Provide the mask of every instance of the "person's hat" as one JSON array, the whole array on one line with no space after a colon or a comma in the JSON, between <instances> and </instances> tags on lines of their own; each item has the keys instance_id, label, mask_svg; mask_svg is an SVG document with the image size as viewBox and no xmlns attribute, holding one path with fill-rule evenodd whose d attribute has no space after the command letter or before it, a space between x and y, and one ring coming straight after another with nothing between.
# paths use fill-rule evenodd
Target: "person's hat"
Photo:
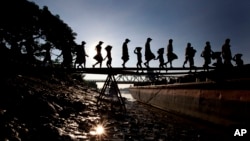
<instances>
[{"instance_id":1,"label":"person's hat","mask_svg":"<svg viewBox=\"0 0 250 141\"><path fill-rule=\"evenodd\" d=\"M129 42L130 40L128 38L124 41Z\"/></svg>"},{"instance_id":2,"label":"person's hat","mask_svg":"<svg viewBox=\"0 0 250 141\"><path fill-rule=\"evenodd\" d=\"M109 45L104 48L107 50L109 50L113 47Z\"/></svg>"},{"instance_id":3,"label":"person's hat","mask_svg":"<svg viewBox=\"0 0 250 141\"><path fill-rule=\"evenodd\" d=\"M159 50L164 50L164 48L159 48Z\"/></svg>"},{"instance_id":4,"label":"person's hat","mask_svg":"<svg viewBox=\"0 0 250 141\"><path fill-rule=\"evenodd\" d=\"M164 48L159 48L161 49L158 49L157 53L164 53Z\"/></svg>"},{"instance_id":5,"label":"person's hat","mask_svg":"<svg viewBox=\"0 0 250 141\"><path fill-rule=\"evenodd\" d=\"M99 41L100 44L104 42L103 41Z\"/></svg>"},{"instance_id":6,"label":"person's hat","mask_svg":"<svg viewBox=\"0 0 250 141\"><path fill-rule=\"evenodd\" d=\"M235 55L237 58L243 57L241 56L243 55L239 53Z\"/></svg>"},{"instance_id":7,"label":"person's hat","mask_svg":"<svg viewBox=\"0 0 250 141\"><path fill-rule=\"evenodd\" d=\"M82 41L82 44L86 44L86 42L84 41Z\"/></svg>"},{"instance_id":8,"label":"person's hat","mask_svg":"<svg viewBox=\"0 0 250 141\"><path fill-rule=\"evenodd\" d=\"M143 48L141 47L136 47L136 50L141 50Z\"/></svg>"}]
</instances>

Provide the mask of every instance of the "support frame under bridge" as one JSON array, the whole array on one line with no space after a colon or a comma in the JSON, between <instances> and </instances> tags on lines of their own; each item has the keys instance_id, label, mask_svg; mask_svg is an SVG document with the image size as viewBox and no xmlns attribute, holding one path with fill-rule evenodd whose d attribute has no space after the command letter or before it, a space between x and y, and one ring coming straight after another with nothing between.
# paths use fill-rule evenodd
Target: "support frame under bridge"
<instances>
[{"instance_id":1,"label":"support frame under bridge","mask_svg":"<svg viewBox=\"0 0 250 141\"><path fill-rule=\"evenodd\" d=\"M172 75L158 75L160 74L152 75L146 75L148 74L143 75L139 75L125 74L118 74L115 78L116 82L120 84L133 84L146 83L150 83L152 84L158 82L170 82L172 80L178 81L178 79L179 75L174 76ZM103 83L107 80L103 79L86 79L86 81L91 82L103 82Z\"/></svg>"},{"instance_id":2,"label":"support frame under bridge","mask_svg":"<svg viewBox=\"0 0 250 141\"><path fill-rule=\"evenodd\" d=\"M88 80L86 81L104 82L103 88L102 89L99 95L97 103L97 107L101 105L103 100L111 99L111 103L115 102L113 100L115 96L115 101L119 103L120 109L121 110L125 112L126 112L126 108L125 103L121 95L120 91L118 87L118 83L131 83L135 84L140 83L149 83L154 84L157 82L162 81L166 81L165 85L171 78L176 79L176 78L184 75L197 74L203 71L204 73L204 68L202 67L195 67L191 68L143 68L139 70L137 69L139 68L91 68L75 69L71 70L76 73L97 74L103 74L107 75L107 76L106 80ZM214 69L215 68L211 67L207 69L209 70L209 71Z\"/></svg>"}]
</instances>

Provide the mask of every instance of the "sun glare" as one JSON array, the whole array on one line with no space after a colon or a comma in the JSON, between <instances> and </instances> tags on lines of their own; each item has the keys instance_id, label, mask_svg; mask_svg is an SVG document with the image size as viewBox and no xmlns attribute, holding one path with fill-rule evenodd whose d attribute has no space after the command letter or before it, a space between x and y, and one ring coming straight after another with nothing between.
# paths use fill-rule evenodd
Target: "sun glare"
<instances>
[{"instance_id":1,"label":"sun glare","mask_svg":"<svg viewBox=\"0 0 250 141\"><path fill-rule=\"evenodd\" d=\"M93 135L101 136L105 134L105 130L103 125L100 124L98 125L93 129L95 130L90 131L90 134Z\"/></svg>"},{"instance_id":2,"label":"sun glare","mask_svg":"<svg viewBox=\"0 0 250 141\"><path fill-rule=\"evenodd\" d=\"M94 47L90 46L92 47L86 47L85 52L86 50L86 54L90 57L94 57L96 55L96 51Z\"/></svg>"},{"instance_id":3,"label":"sun glare","mask_svg":"<svg viewBox=\"0 0 250 141\"><path fill-rule=\"evenodd\" d=\"M96 133L97 135L101 135L104 134L105 131L103 126L102 125L98 125L96 128Z\"/></svg>"}]
</instances>

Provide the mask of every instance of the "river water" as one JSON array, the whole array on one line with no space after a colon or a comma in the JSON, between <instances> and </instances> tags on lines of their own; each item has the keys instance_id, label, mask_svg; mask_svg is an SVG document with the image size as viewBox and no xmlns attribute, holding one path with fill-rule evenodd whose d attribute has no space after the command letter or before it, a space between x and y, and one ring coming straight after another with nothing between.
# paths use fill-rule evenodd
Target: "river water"
<instances>
[{"instance_id":1,"label":"river water","mask_svg":"<svg viewBox=\"0 0 250 141\"><path fill-rule=\"evenodd\" d=\"M238 136L236 137L234 136L235 132L239 127L226 127L221 125L217 125L203 121L196 120L189 117L185 117L164 111L160 109L147 105L138 102L134 99L130 93L122 93L123 97L127 98L127 108L132 117L137 117L135 118L139 120L142 130L148 137L141 140L156 140L160 141L169 140L186 140L205 141L210 140L208 141L215 140L229 141L240 140L249 140L249 136L242 137Z\"/></svg>"},{"instance_id":2,"label":"river water","mask_svg":"<svg viewBox=\"0 0 250 141\"><path fill-rule=\"evenodd\" d=\"M162 110L137 102L129 93L122 93L122 97L126 99L125 101L126 105L126 112L115 111L109 111L109 106L105 107L106 106L97 108L94 101L86 102L86 98L86 97L90 96L87 99L93 99L93 94L80 98L85 99L85 103L90 107L84 111L77 114L71 115L72 117L66 120L63 120L63 126L57 129L62 137L70 137L70 140L79 141L94 141L98 140L109 141L202 141L221 140L223 141L238 140L238 138L235 139L232 132L226 128L196 120L172 114ZM96 128L101 126L103 128Z\"/></svg>"},{"instance_id":3,"label":"river water","mask_svg":"<svg viewBox=\"0 0 250 141\"><path fill-rule=\"evenodd\" d=\"M216 139L225 140L229 140L233 139L233 133L229 130L225 130L226 128L201 121L197 121L197 120L186 117L182 117L147 105L138 102L128 93L122 93L122 96L127 99L126 105L128 110L128 113L137 120L138 125L137 126L141 129L138 129L142 136L140 136L140 140L157 140L161 141L166 140L210 140Z\"/></svg>"}]
</instances>

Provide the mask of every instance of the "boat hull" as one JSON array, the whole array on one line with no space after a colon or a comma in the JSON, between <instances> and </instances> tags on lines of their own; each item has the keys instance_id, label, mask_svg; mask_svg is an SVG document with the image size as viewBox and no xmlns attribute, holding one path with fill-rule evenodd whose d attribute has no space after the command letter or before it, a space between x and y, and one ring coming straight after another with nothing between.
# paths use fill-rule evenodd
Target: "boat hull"
<instances>
[{"instance_id":1,"label":"boat hull","mask_svg":"<svg viewBox=\"0 0 250 141\"><path fill-rule=\"evenodd\" d=\"M250 90L248 89L238 88L236 89L231 86L225 87L221 87L217 84L211 83L187 83L185 84L157 85L147 86L136 86L129 89L131 94L133 98L140 102L171 112L203 120L217 124L222 124L227 126L234 125L249 124L250 114Z\"/></svg>"}]
</instances>

